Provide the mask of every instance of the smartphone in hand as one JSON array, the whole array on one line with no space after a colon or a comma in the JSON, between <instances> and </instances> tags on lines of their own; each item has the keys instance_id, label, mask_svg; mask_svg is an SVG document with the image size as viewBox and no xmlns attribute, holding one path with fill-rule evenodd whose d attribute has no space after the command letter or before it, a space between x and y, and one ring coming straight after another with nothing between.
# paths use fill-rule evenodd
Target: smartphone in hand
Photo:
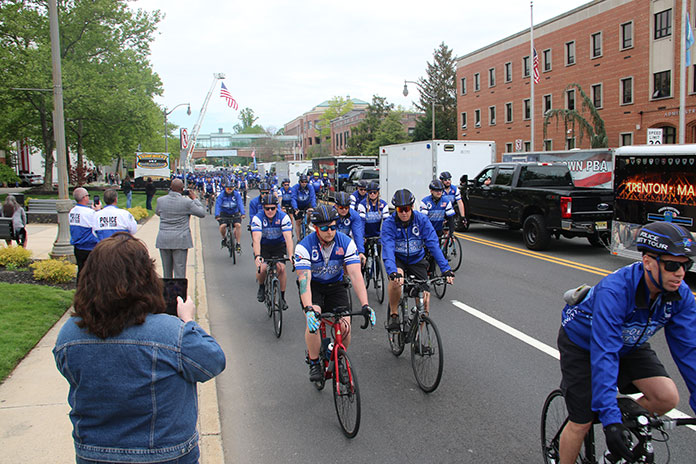
<instances>
[{"instance_id":1,"label":"smartphone in hand","mask_svg":"<svg viewBox=\"0 0 696 464\"><path fill-rule=\"evenodd\" d=\"M95 205L99 205L100 203L100 197L97 195L96 194L93 198L93 204Z\"/></svg>"}]
</instances>

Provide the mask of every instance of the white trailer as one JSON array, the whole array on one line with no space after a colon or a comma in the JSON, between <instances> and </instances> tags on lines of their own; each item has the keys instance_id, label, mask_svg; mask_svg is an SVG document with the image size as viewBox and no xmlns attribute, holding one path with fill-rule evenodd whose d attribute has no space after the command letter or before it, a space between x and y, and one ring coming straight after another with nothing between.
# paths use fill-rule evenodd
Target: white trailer
<instances>
[{"instance_id":1,"label":"white trailer","mask_svg":"<svg viewBox=\"0 0 696 464\"><path fill-rule=\"evenodd\" d=\"M307 169L312 168L312 161L280 161L276 163L275 168L280 182L284 178L289 178L292 186L299 182L299 175L305 173Z\"/></svg>"},{"instance_id":2,"label":"white trailer","mask_svg":"<svg viewBox=\"0 0 696 464\"><path fill-rule=\"evenodd\" d=\"M441 172L447 171L451 172L453 184L458 186L460 177L464 175L473 177L489 164L496 161L496 146L494 141L488 141L434 140L384 146L380 147L379 156L380 196L389 203L395 191L405 188L409 189L415 196L418 201L429 194L429 184L433 178L437 178Z\"/></svg>"}]
</instances>

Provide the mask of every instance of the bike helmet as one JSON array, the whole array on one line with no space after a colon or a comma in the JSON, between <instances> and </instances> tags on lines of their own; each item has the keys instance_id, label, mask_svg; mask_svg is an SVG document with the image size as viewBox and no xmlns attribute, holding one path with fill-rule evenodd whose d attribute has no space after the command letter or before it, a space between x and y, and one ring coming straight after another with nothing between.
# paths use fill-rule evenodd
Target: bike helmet
<instances>
[{"instance_id":1,"label":"bike helmet","mask_svg":"<svg viewBox=\"0 0 696 464\"><path fill-rule=\"evenodd\" d=\"M415 198L413 194L407 189L396 190L392 199L392 204L396 207L411 206L415 203Z\"/></svg>"},{"instance_id":2,"label":"bike helmet","mask_svg":"<svg viewBox=\"0 0 696 464\"><path fill-rule=\"evenodd\" d=\"M236 188L236 186L234 182L232 182L228 181L225 185L225 189L229 188L234 189Z\"/></svg>"},{"instance_id":3,"label":"bike helmet","mask_svg":"<svg viewBox=\"0 0 696 464\"><path fill-rule=\"evenodd\" d=\"M350 206L351 202L350 198L352 197L347 193L345 192L340 192L336 194L335 204L338 206Z\"/></svg>"},{"instance_id":4,"label":"bike helmet","mask_svg":"<svg viewBox=\"0 0 696 464\"><path fill-rule=\"evenodd\" d=\"M300 175L299 180L299 182L308 182L308 179L306 175Z\"/></svg>"},{"instance_id":5,"label":"bike helmet","mask_svg":"<svg viewBox=\"0 0 696 464\"><path fill-rule=\"evenodd\" d=\"M328 174L327 173L323 173L323 177L326 178L328 177Z\"/></svg>"},{"instance_id":6,"label":"bike helmet","mask_svg":"<svg viewBox=\"0 0 696 464\"><path fill-rule=\"evenodd\" d=\"M681 226L667 222L654 222L643 226L638 235L636 242L636 246L638 250L644 253L669 254L667 255L690 257L696 256L696 250L691 233Z\"/></svg>"},{"instance_id":7,"label":"bike helmet","mask_svg":"<svg viewBox=\"0 0 696 464\"><path fill-rule=\"evenodd\" d=\"M263 182L258 185L259 191L270 191L271 189L270 185L268 183L264 182Z\"/></svg>"},{"instance_id":8,"label":"bike helmet","mask_svg":"<svg viewBox=\"0 0 696 464\"><path fill-rule=\"evenodd\" d=\"M320 173L319 175L319 172L315 172L314 171L313 176L318 177L319 177Z\"/></svg>"},{"instance_id":9,"label":"bike helmet","mask_svg":"<svg viewBox=\"0 0 696 464\"><path fill-rule=\"evenodd\" d=\"M367 190L370 191L379 191L380 189L379 183L375 181L372 181L367 184Z\"/></svg>"},{"instance_id":10,"label":"bike helmet","mask_svg":"<svg viewBox=\"0 0 696 464\"><path fill-rule=\"evenodd\" d=\"M358 180L357 187L360 188L367 188L367 186L368 182L365 180L360 180L359 182Z\"/></svg>"},{"instance_id":11,"label":"bike helmet","mask_svg":"<svg viewBox=\"0 0 696 464\"><path fill-rule=\"evenodd\" d=\"M451 173L447 171L444 171L440 174L439 179L443 181L446 180L451 180L452 178L452 177Z\"/></svg>"},{"instance_id":12,"label":"bike helmet","mask_svg":"<svg viewBox=\"0 0 696 464\"><path fill-rule=\"evenodd\" d=\"M267 194L265 194L261 196L260 203L263 205L276 205L278 204L278 200L275 195Z\"/></svg>"},{"instance_id":13,"label":"bike helmet","mask_svg":"<svg viewBox=\"0 0 696 464\"><path fill-rule=\"evenodd\" d=\"M429 185L429 189L431 190L435 190L440 191L444 190L444 187L443 182L437 179L434 179Z\"/></svg>"},{"instance_id":14,"label":"bike helmet","mask_svg":"<svg viewBox=\"0 0 696 464\"><path fill-rule=\"evenodd\" d=\"M317 207L311 214L310 220L312 224L324 224L329 223L334 221L338 218L338 214L334 207L327 207L326 205L322 205Z\"/></svg>"},{"instance_id":15,"label":"bike helmet","mask_svg":"<svg viewBox=\"0 0 696 464\"><path fill-rule=\"evenodd\" d=\"M285 183L289 184L290 183L290 179L288 178L283 178L281 182L281 184L287 184Z\"/></svg>"}]
</instances>

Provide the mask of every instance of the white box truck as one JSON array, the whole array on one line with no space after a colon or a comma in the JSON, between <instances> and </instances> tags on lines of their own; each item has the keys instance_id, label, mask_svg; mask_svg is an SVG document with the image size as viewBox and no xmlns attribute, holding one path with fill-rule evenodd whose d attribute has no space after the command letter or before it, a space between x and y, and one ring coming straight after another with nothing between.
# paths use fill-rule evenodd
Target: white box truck
<instances>
[{"instance_id":1,"label":"white box truck","mask_svg":"<svg viewBox=\"0 0 696 464\"><path fill-rule=\"evenodd\" d=\"M459 180L462 175L472 177L479 173L486 166L496 161L496 146L494 141L434 140L382 146L379 151L379 163L380 197L389 203L395 191L405 188L409 189L415 196L418 201L429 194L429 183L443 171L450 171L453 185L459 185Z\"/></svg>"},{"instance_id":2,"label":"white box truck","mask_svg":"<svg viewBox=\"0 0 696 464\"><path fill-rule=\"evenodd\" d=\"M305 173L307 169L312 167L312 161L280 161L275 164L276 173L280 182L284 178L289 178L291 185L297 184L299 180L299 175Z\"/></svg>"}]
</instances>

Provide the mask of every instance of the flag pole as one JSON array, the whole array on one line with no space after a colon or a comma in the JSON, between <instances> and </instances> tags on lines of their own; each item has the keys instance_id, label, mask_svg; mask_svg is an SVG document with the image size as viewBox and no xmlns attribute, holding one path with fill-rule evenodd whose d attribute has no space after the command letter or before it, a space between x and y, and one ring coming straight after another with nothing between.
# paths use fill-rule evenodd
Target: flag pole
<instances>
[{"instance_id":1,"label":"flag pole","mask_svg":"<svg viewBox=\"0 0 696 464\"><path fill-rule=\"evenodd\" d=\"M534 81L534 44L533 21L533 1L530 1L530 53L529 57L531 94L530 96L531 124L531 151L535 151L535 110Z\"/></svg>"},{"instance_id":2,"label":"flag pole","mask_svg":"<svg viewBox=\"0 0 696 464\"><path fill-rule=\"evenodd\" d=\"M687 19L687 9L686 0L682 0L681 22L680 45L681 57L680 61L679 112L679 128L678 132L679 136L679 144L685 144L685 107L686 85L686 52L686 31L688 30Z\"/></svg>"}]
</instances>

